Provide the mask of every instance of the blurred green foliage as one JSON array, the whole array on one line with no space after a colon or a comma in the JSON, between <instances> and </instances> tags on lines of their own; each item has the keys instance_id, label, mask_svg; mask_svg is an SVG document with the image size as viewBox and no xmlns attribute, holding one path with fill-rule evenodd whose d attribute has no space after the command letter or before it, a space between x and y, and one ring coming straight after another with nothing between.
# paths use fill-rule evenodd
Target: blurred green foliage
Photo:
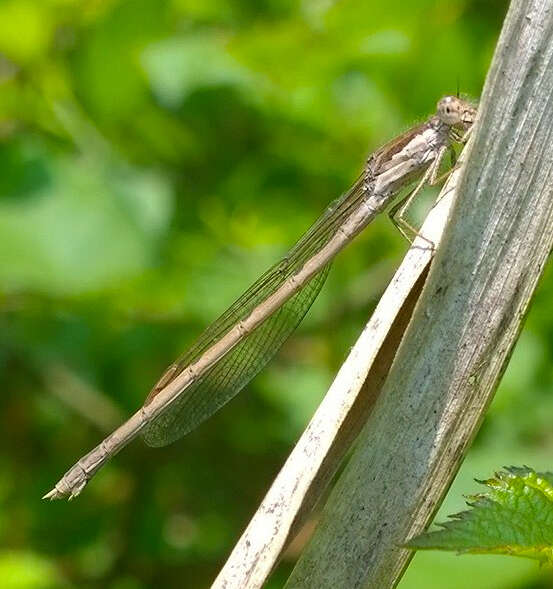
<instances>
[{"instance_id":1,"label":"blurred green foliage","mask_svg":"<svg viewBox=\"0 0 553 589\"><path fill-rule=\"evenodd\" d=\"M478 97L506 9L505 1L461 0L342 0L1 0L0 5L0 255L2 419L0 469L0 587L7 588L78 587L128 589L163 587L205 588L213 578L355 338L406 246L383 218L340 257L319 300L301 328L272 365L234 402L194 433L170 447L155 451L136 441L109 465L75 503L44 504L38 499L78 456L95 445L113 424L136 409L165 366L264 269L286 251L332 199L349 186L371 150L432 110L440 95L461 90ZM465 482L506 462L551 469L553 398L553 276L550 270L541 286L524 333L488 419L458 480ZM473 587L532 588L552 586L542 572L492 559L472 574ZM474 566L463 559L442 566L444 556L416 558L401 587L449 587L453 568ZM277 588L295 558L291 552L273 577ZM458 490L445 509L462 500Z\"/></svg>"}]
</instances>

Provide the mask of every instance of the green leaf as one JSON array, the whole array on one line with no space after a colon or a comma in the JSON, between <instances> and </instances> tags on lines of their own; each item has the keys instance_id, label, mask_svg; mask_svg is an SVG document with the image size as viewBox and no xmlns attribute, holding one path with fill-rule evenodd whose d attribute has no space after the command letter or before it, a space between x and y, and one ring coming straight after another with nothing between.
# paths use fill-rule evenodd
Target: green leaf
<instances>
[{"instance_id":1,"label":"green leaf","mask_svg":"<svg viewBox=\"0 0 553 589\"><path fill-rule=\"evenodd\" d=\"M452 521L439 524L441 530L423 534L410 540L407 544L408 548L421 549L455 550L461 553L484 554L504 554L534 559L544 563L553 564L553 473L537 473L529 467L511 467L499 473L493 478L480 482L488 487L488 493L469 496L468 505L473 509L450 516Z\"/></svg>"}]
</instances>

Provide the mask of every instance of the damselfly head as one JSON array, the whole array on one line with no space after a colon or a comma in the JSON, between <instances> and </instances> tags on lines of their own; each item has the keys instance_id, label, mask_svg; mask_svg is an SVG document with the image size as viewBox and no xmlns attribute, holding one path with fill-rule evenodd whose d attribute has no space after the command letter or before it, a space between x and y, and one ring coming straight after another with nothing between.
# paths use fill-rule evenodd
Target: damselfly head
<instances>
[{"instance_id":1,"label":"damselfly head","mask_svg":"<svg viewBox=\"0 0 553 589\"><path fill-rule=\"evenodd\" d=\"M437 115L442 122L450 126L460 126L467 128L473 124L475 119L476 113L475 107L468 102L456 96L445 96L437 103Z\"/></svg>"}]
</instances>

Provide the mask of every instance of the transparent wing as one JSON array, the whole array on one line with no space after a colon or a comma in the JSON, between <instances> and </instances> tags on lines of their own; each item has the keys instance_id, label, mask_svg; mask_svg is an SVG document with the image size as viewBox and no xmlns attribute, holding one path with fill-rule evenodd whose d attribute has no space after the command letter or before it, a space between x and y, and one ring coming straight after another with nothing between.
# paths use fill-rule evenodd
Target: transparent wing
<instances>
[{"instance_id":1,"label":"transparent wing","mask_svg":"<svg viewBox=\"0 0 553 589\"><path fill-rule=\"evenodd\" d=\"M195 382L171 405L170 410L163 413L148 426L142 436L150 446L161 446L171 443L192 430L236 395L272 358L301 321L318 294L326 278L330 266L327 266L300 291L236 346L232 350Z\"/></svg>"},{"instance_id":2,"label":"transparent wing","mask_svg":"<svg viewBox=\"0 0 553 589\"><path fill-rule=\"evenodd\" d=\"M143 431L143 437L148 445L159 446L169 444L196 427L237 394L271 359L301 321L318 294L327 276L330 265L327 265L262 324L240 342L218 362L182 391L177 399ZM335 235L338 229L357 207L363 197L363 177L360 177L348 192L332 203L282 260L267 271L234 303L213 323L209 326L187 352L169 368L149 394L146 404L171 380L194 362L238 322L246 317L269 296L277 290L288 277L294 274Z\"/></svg>"}]
</instances>

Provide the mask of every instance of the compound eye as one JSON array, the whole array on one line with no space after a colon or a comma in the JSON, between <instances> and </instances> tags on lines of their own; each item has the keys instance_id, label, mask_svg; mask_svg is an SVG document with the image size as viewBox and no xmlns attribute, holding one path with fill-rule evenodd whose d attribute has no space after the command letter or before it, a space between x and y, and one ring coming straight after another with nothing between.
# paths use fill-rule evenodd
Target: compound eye
<instances>
[{"instance_id":1,"label":"compound eye","mask_svg":"<svg viewBox=\"0 0 553 589\"><path fill-rule=\"evenodd\" d=\"M461 118L460 113L461 109L457 99L452 96L446 96L439 101L437 107L437 113L439 118L447 125L454 125L461 122Z\"/></svg>"}]
</instances>

